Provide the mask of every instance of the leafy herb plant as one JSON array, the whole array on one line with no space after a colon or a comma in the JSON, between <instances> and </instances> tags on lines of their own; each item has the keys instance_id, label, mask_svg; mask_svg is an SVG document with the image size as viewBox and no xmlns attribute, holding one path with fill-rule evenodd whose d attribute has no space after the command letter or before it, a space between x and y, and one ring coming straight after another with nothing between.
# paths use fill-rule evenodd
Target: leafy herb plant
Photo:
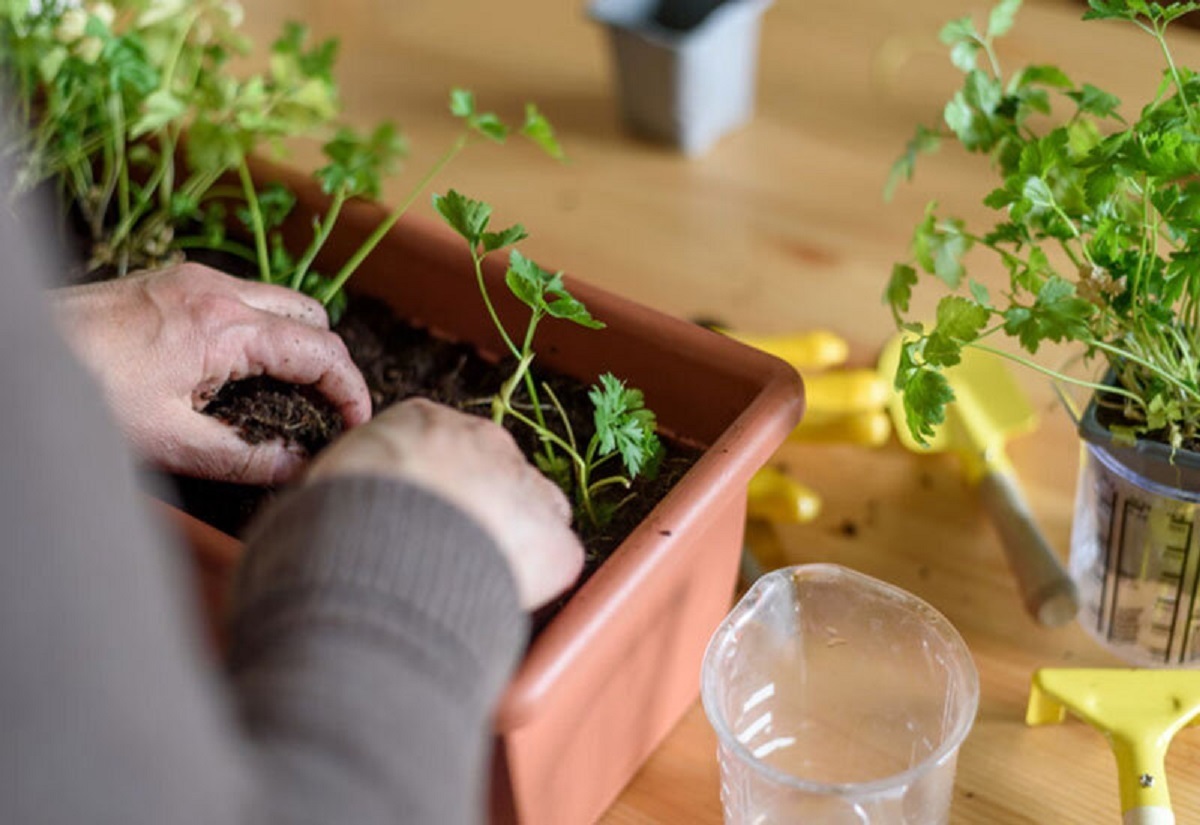
<instances>
[{"instance_id":1,"label":"leafy herb plant","mask_svg":"<svg viewBox=\"0 0 1200 825\"><path fill-rule=\"evenodd\" d=\"M313 266L348 199L379 197L383 179L395 172L407 149L400 133L386 122L363 134L337 123L340 103L333 73L337 41L311 42L306 27L290 22L272 45L266 72L237 79L226 70L231 57L249 53L252 44L238 32L242 8L230 0L117 0L102 2L0 0L0 73L15 89L16 122L27 125L21 137L0 145L0 152L15 154L19 173L9 195L16 199L47 180L59 187L62 202L77 209L89 240L89 269L105 268L120 276L131 270L160 265L195 249L216 249L250 261L263 281L285 284L321 299L335 320L340 313L345 282L435 176L476 138L502 143L513 130L494 114L478 111L472 93L457 88L450 95L450 110L463 124L462 132L402 202L338 271L325 278ZM313 227L312 240L297 258L287 252L278 230L296 202L294 195L274 183L259 188L250 175L249 156L293 137L323 137L327 164L315 173L332 203ZM556 158L562 155L549 122L530 104L520 131ZM231 214L251 240L247 245L228 231Z\"/></svg>"},{"instance_id":2,"label":"leafy herb plant","mask_svg":"<svg viewBox=\"0 0 1200 825\"><path fill-rule=\"evenodd\" d=\"M638 474L654 472L662 454L654 413L645 408L642 391L630 388L610 373L603 374L590 392L595 432L585 445L578 440L565 409L548 384L538 385L530 369L536 356L533 344L538 325L547 317L569 321L594 330L604 327L565 287L562 273L550 273L512 247L504 280L510 292L531 311L522 335L513 335L500 319L484 279L483 261L489 254L509 248L528 236L520 223L498 231L489 231L493 207L452 190L444 195L434 195L434 206L443 218L468 244L479 290L491 318L516 366L491 401L492 419L501 424L507 416L534 430L542 446L535 458L538 467L575 498L576 508L593 528L603 525L627 499L602 498L600 494L610 489L628 490ZM624 472L610 468L618 457ZM557 419L561 429L554 430L547 421ZM523 404L517 401L518 388L524 389Z\"/></svg>"},{"instance_id":3,"label":"leafy herb plant","mask_svg":"<svg viewBox=\"0 0 1200 825\"><path fill-rule=\"evenodd\" d=\"M269 72L240 81L224 70L229 60L250 46L236 31L243 17L239 5L223 0L130 0L82 4L60 0L5 0L0 7L0 70L16 91L17 122L27 125L22 140L9 142L2 151L17 153L20 172L11 197L18 197L44 181L52 181L79 212L89 236L92 267L110 266L118 274L163 262L181 247L203 245L203 238L176 239L175 228L202 214L209 201L229 193L217 183L230 172L239 175L248 204L257 206L245 159L262 144L297 135L315 134L337 114L337 100L330 69L337 48L331 41L308 48L304 28L290 25L272 47Z\"/></svg>"},{"instance_id":4,"label":"leafy herb plant","mask_svg":"<svg viewBox=\"0 0 1200 825\"><path fill-rule=\"evenodd\" d=\"M894 266L885 294L899 323L908 333L895 378L913 435L922 442L932 435L953 395L942 371L958 364L965 346L997 352L1051 376L1098 391L1097 400L1119 411L1124 422L1109 428L1119 437L1155 436L1176 447L1195 443L1200 425L1200 105L1200 76L1175 62L1165 36L1170 23L1200 7L1196 2L1153 3L1146 0L1090 0L1084 20L1121 20L1143 31L1164 56L1163 78L1131 121L1116 97L1089 84L1076 84L1056 65L1034 65L1003 73L995 41L1012 28L1021 0L1003 0L993 8L982 33L969 18L952 21L940 32L954 64L965 73L962 89L946 104L941 127L920 127L895 166L887 189L912 176L918 155L934 151L947 139L988 158L999 180L982 201L997 214L995 225L980 232L930 206L913 234L912 259ZM1046 342L1078 343L1085 361L1099 358L1111 372L1112 382L1102 384L1064 374L1032 359ZM939 301L933 325L907 320L911 297L923 272L951 291ZM1008 273L1007 287L996 296L967 274L968 258L974 248L995 255ZM1024 352L1015 355L992 348L997 335L1015 338Z\"/></svg>"}]
</instances>

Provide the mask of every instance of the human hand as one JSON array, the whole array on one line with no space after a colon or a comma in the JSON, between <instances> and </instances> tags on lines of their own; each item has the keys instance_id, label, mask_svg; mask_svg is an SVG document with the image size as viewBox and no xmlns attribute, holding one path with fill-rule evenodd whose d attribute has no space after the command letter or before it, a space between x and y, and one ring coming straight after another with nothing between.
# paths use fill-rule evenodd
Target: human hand
<instances>
[{"instance_id":1,"label":"human hand","mask_svg":"<svg viewBox=\"0 0 1200 825\"><path fill-rule=\"evenodd\" d=\"M371 423L341 437L315 459L307 475L307 481L340 476L369 475L406 480L438 494L472 517L498 544L514 575L523 608L533 609L550 601L577 579L583 563L583 548L570 528L571 508L562 491L527 462L506 430L486 419L459 412L423 399L410 399L381 412Z\"/></svg>"},{"instance_id":2,"label":"human hand","mask_svg":"<svg viewBox=\"0 0 1200 825\"><path fill-rule=\"evenodd\" d=\"M98 379L117 421L138 453L170 472L245 483L277 484L297 474L307 456L279 440L250 446L230 426L199 412L225 382L266 374L285 382L315 385L337 408L349 428L370 419L370 396L341 339L329 331L325 309L311 298L282 287L238 279L197 264L186 263L171 268L89 285L51 291L53 313L74 352Z\"/></svg>"}]
</instances>

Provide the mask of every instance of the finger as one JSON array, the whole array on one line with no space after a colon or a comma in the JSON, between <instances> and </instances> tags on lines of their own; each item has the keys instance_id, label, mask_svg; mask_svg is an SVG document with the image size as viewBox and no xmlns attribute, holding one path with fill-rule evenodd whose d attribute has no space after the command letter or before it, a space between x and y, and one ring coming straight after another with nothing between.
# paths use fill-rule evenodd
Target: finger
<instances>
[{"instance_id":1,"label":"finger","mask_svg":"<svg viewBox=\"0 0 1200 825\"><path fill-rule=\"evenodd\" d=\"M323 329L329 329L328 316L324 306L316 299L292 289L277 285L239 279L238 295L248 306L261 311L289 318L312 327Z\"/></svg>"},{"instance_id":2,"label":"finger","mask_svg":"<svg viewBox=\"0 0 1200 825\"><path fill-rule=\"evenodd\" d=\"M532 490L532 495L543 501L551 515L563 524L570 524L573 516L570 502L562 489L554 482L532 466L527 466L527 472Z\"/></svg>"},{"instance_id":3,"label":"finger","mask_svg":"<svg viewBox=\"0 0 1200 825\"><path fill-rule=\"evenodd\" d=\"M170 449L155 451L158 456L168 456L165 469L190 476L245 484L274 485L284 483L297 475L303 468L307 459L304 454L278 440L253 445L244 441L232 426L211 417L187 409L176 417L169 436L175 442Z\"/></svg>"},{"instance_id":4,"label":"finger","mask_svg":"<svg viewBox=\"0 0 1200 825\"><path fill-rule=\"evenodd\" d=\"M261 324L256 324L243 333L241 342L246 358L247 375L230 376L236 379L264 373L284 382L315 386L340 412L348 428L367 422L371 416L370 395L363 376L353 362L342 340L336 334L263 312Z\"/></svg>"},{"instance_id":5,"label":"finger","mask_svg":"<svg viewBox=\"0 0 1200 825\"><path fill-rule=\"evenodd\" d=\"M554 523L542 527L538 532L536 548L527 546L518 552L536 552L540 563L536 565L524 565L519 567L529 578L525 581L517 581L523 608L533 610L547 603L567 590L578 578L583 569L584 552L578 538L566 524Z\"/></svg>"}]
</instances>

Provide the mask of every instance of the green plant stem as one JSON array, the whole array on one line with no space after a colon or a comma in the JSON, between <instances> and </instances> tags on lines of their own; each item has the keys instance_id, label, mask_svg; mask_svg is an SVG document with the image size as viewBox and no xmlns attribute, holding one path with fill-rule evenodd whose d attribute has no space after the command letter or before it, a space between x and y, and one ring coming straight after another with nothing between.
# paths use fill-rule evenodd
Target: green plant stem
<instances>
[{"instance_id":1,"label":"green plant stem","mask_svg":"<svg viewBox=\"0 0 1200 825\"><path fill-rule=\"evenodd\" d=\"M152 174L143 190L143 197L130 209L126 213L111 234L110 242L116 245L122 242L132 231L138 220L142 218L150 207L153 200L153 192L158 186L163 176L169 173L166 165L160 164Z\"/></svg>"},{"instance_id":2,"label":"green plant stem","mask_svg":"<svg viewBox=\"0 0 1200 825\"><path fill-rule=\"evenodd\" d=\"M1031 360L1018 355L983 344L976 341L966 345L974 348L1012 361L1034 370L1056 380L1097 391L1110 393L1122 396L1134 401L1144 408L1145 404L1138 396L1120 387L1101 384L1069 376L1041 365Z\"/></svg>"},{"instance_id":3,"label":"green plant stem","mask_svg":"<svg viewBox=\"0 0 1200 825\"><path fill-rule=\"evenodd\" d=\"M174 239L173 245L179 249L202 248L229 253L255 264L257 260L253 250L243 244L227 239L214 244L210 239L199 236L187 236Z\"/></svg>"},{"instance_id":4,"label":"green plant stem","mask_svg":"<svg viewBox=\"0 0 1200 825\"><path fill-rule=\"evenodd\" d=\"M1088 264L1094 267L1095 265L1088 251L1082 235L1076 225L1061 207L1056 200L1052 200L1051 207L1056 215L1065 222L1080 246L1080 251Z\"/></svg>"},{"instance_id":5,"label":"green plant stem","mask_svg":"<svg viewBox=\"0 0 1200 825\"><path fill-rule=\"evenodd\" d=\"M522 350L517 348L499 318L486 286L482 270L483 257L478 255L476 250L472 249L471 252L477 285L486 309L494 325L501 336L503 341L513 356L519 360L523 357Z\"/></svg>"},{"instance_id":6,"label":"green plant stem","mask_svg":"<svg viewBox=\"0 0 1200 825\"><path fill-rule=\"evenodd\" d=\"M988 58L993 75L996 80L1001 80L1003 76L999 62L989 38L980 38L978 40Z\"/></svg>"},{"instance_id":7,"label":"green plant stem","mask_svg":"<svg viewBox=\"0 0 1200 825\"><path fill-rule=\"evenodd\" d=\"M510 400L517 384L521 381L534 357L533 353L525 353L520 358L514 371L503 383L493 403L493 421L498 424L502 423L504 415L509 412L516 412Z\"/></svg>"},{"instance_id":8,"label":"green plant stem","mask_svg":"<svg viewBox=\"0 0 1200 825\"><path fill-rule=\"evenodd\" d=\"M561 448L570 458L580 472L586 473L586 467L582 459L575 450L571 449L570 445L563 439L552 431L540 429L535 421L510 405L506 407L505 412L521 423L529 427L537 433L538 437L552 442Z\"/></svg>"},{"instance_id":9,"label":"green plant stem","mask_svg":"<svg viewBox=\"0 0 1200 825\"><path fill-rule=\"evenodd\" d=\"M565 412L551 388L547 385L547 391L563 419L571 442L566 441L550 430L512 407L507 396L503 397L504 412L534 431L545 446L556 445L569 457L575 469L576 489L578 499L590 523L594 526L599 523L589 488L589 461L578 453L573 433ZM594 444L593 438L593 444L589 446L589 454ZM509 384L515 383L510 376Z\"/></svg>"},{"instance_id":10,"label":"green plant stem","mask_svg":"<svg viewBox=\"0 0 1200 825\"><path fill-rule=\"evenodd\" d=\"M569 441L570 451L573 453L577 452L577 444L572 426L564 407L549 384L542 384L552 404L556 410L562 422Z\"/></svg>"},{"instance_id":11,"label":"green plant stem","mask_svg":"<svg viewBox=\"0 0 1200 825\"><path fill-rule=\"evenodd\" d=\"M93 237L98 240L102 236L104 219L116 185L115 169L116 165L115 149L111 142L111 134L104 140L102 153L103 157L102 186L99 197L94 204L88 196L91 192L85 190L81 204L85 212L90 212L89 216Z\"/></svg>"},{"instance_id":12,"label":"green plant stem","mask_svg":"<svg viewBox=\"0 0 1200 825\"><path fill-rule=\"evenodd\" d=\"M401 205L399 206L382 221L354 254L343 266L326 288L320 299L326 305L348 280L357 268L381 241L417 198L433 180L469 143L470 133L464 132L447 151L428 171Z\"/></svg>"},{"instance_id":13,"label":"green plant stem","mask_svg":"<svg viewBox=\"0 0 1200 825\"><path fill-rule=\"evenodd\" d=\"M169 130L164 130L159 165L161 172L156 183L152 187L148 184L147 189L158 189L160 208L165 211L170 210L175 181L174 157L177 144L177 136L171 135Z\"/></svg>"},{"instance_id":14,"label":"green plant stem","mask_svg":"<svg viewBox=\"0 0 1200 825\"><path fill-rule=\"evenodd\" d=\"M1108 344L1102 341L1090 341L1088 345L1115 357L1135 363L1174 386L1185 394L1194 398L1200 399L1200 395L1195 388L1189 387L1177 378L1157 366L1130 352Z\"/></svg>"},{"instance_id":15,"label":"green plant stem","mask_svg":"<svg viewBox=\"0 0 1200 825\"><path fill-rule=\"evenodd\" d=\"M200 15L200 11L193 11L187 18L185 23L180 29L179 35L172 45L172 50L162 74L162 81L159 88L164 91L170 93L171 87L180 56L187 44L187 38Z\"/></svg>"},{"instance_id":16,"label":"green plant stem","mask_svg":"<svg viewBox=\"0 0 1200 825\"><path fill-rule=\"evenodd\" d=\"M527 365L524 375L524 382L535 417L542 429L548 429L533 376ZM529 355L531 362L533 355L533 341L537 326L543 316L539 312L534 312L527 327L525 339L522 348L522 352ZM546 442L545 446L547 458L553 460L555 456L552 446Z\"/></svg>"},{"instance_id":17,"label":"green plant stem","mask_svg":"<svg viewBox=\"0 0 1200 825\"><path fill-rule=\"evenodd\" d=\"M174 186L174 156L177 139L171 132L169 125L162 130L161 141L160 168L164 170L159 179L162 185L158 188L160 206L165 210L169 209ZM179 60L187 44L187 38L200 16L200 11L195 11L188 16L172 46L172 50L163 73L160 89L169 94L175 81L175 76Z\"/></svg>"},{"instance_id":18,"label":"green plant stem","mask_svg":"<svg viewBox=\"0 0 1200 825\"><path fill-rule=\"evenodd\" d=\"M293 290L300 290L305 276L317 255L326 242L335 224L342 208L347 198L347 188L343 185L335 193L329 209L319 225L315 235L295 269L292 275L290 285Z\"/></svg>"},{"instance_id":19,"label":"green plant stem","mask_svg":"<svg viewBox=\"0 0 1200 825\"><path fill-rule=\"evenodd\" d=\"M1176 86L1182 104L1188 118L1189 124L1193 119L1193 110L1187 97L1183 82L1165 38L1166 25L1160 29L1156 27L1150 30L1158 42Z\"/></svg>"},{"instance_id":20,"label":"green plant stem","mask_svg":"<svg viewBox=\"0 0 1200 825\"><path fill-rule=\"evenodd\" d=\"M606 487L615 485L619 485L628 490L632 485L632 481L626 477L619 475L606 477L592 484L589 489L589 495L594 496L597 492Z\"/></svg>"},{"instance_id":21,"label":"green plant stem","mask_svg":"<svg viewBox=\"0 0 1200 825\"><path fill-rule=\"evenodd\" d=\"M240 160L238 170L248 208L251 214L256 253L258 261L260 279L265 282L270 282L270 268L264 224L257 195L246 159L244 157Z\"/></svg>"},{"instance_id":22,"label":"green plant stem","mask_svg":"<svg viewBox=\"0 0 1200 825\"><path fill-rule=\"evenodd\" d=\"M113 138L116 151L116 171L118 214L123 219L131 212L130 194L130 180L125 138L126 131L125 127L124 106L119 96L113 96ZM125 268L128 256L128 250L122 250L122 257L123 261L119 269L121 275L125 275Z\"/></svg>"}]
</instances>

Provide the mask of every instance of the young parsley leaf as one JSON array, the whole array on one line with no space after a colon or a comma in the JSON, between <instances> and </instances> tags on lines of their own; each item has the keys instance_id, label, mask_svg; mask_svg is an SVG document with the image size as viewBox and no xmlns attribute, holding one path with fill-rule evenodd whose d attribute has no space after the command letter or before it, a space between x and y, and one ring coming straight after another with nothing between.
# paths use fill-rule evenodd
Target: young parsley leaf
<instances>
[{"instance_id":1,"label":"young parsley leaf","mask_svg":"<svg viewBox=\"0 0 1200 825\"><path fill-rule=\"evenodd\" d=\"M433 194L433 204L436 210L451 227L468 242L472 250L478 247L486 230L492 211L491 206L483 202L474 200L451 189L444 195Z\"/></svg>"},{"instance_id":2,"label":"young parsley leaf","mask_svg":"<svg viewBox=\"0 0 1200 825\"><path fill-rule=\"evenodd\" d=\"M527 103L525 111L525 119L520 131L522 135L527 137L543 149L548 155L557 160L564 160L564 154L551 124L533 103Z\"/></svg>"},{"instance_id":3,"label":"young parsley leaf","mask_svg":"<svg viewBox=\"0 0 1200 825\"><path fill-rule=\"evenodd\" d=\"M584 305L568 292L563 284L562 273L551 273L523 255L514 248L510 254L509 266L506 275L506 283L512 293L535 312L570 321L592 329L604 328L604 324L593 318Z\"/></svg>"},{"instance_id":4,"label":"young parsley leaf","mask_svg":"<svg viewBox=\"0 0 1200 825\"><path fill-rule=\"evenodd\" d=\"M588 393L594 407L594 420L599 453L602 457L619 451L625 467L631 477L635 477L656 458L662 447L655 432L657 424L654 413L646 408L641 390L630 388L610 373L600 375L599 382Z\"/></svg>"}]
</instances>

